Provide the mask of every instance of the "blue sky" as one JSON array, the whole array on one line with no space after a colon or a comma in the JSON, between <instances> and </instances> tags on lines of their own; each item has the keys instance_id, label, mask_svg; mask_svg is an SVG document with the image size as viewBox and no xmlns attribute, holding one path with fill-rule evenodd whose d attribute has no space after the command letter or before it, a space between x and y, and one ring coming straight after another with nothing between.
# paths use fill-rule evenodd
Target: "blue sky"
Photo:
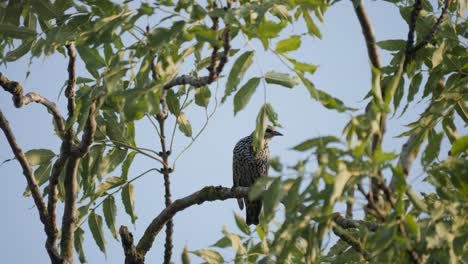
<instances>
[{"instance_id":1,"label":"blue sky","mask_svg":"<svg viewBox=\"0 0 468 264\"><path fill-rule=\"evenodd\" d=\"M351 2L341 1L327 11L324 24L320 26L323 36L323 40L308 38L303 40L300 50L294 53L292 57L321 66L311 79L317 87L341 99L349 106L361 109L367 104L362 99L370 87L370 70L365 44ZM205 131L189 151L178 161L175 173L171 176L173 199L185 196L207 185L232 186L231 166L232 150L236 142L254 129L256 115L263 102L263 86L258 90L245 110L233 116L232 97L220 106ZM45 236L32 200L22 196L26 182L16 161L5 163L0 168L0 195L2 216L0 222L4 229L0 241L0 257L7 263L48 263L49 259L44 248ZM270 84L267 88L267 99L278 113L284 137L274 139L270 146L271 155L278 156L288 165L293 165L304 154L293 152L290 148L308 138L324 135L340 135L349 115L328 110L310 98L308 91L302 86L288 89ZM208 247L221 237L221 230L224 225L231 231L236 231L233 211L241 214L234 199L222 202L215 202L192 207L175 216L174 250L173 261L179 264L181 251L186 244L190 250ZM10 123L20 145L26 150L36 148L48 148L58 152L59 142L54 136L50 115L39 105L29 105L20 109L14 108L9 94L2 91L0 95L0 106ZM25 81L25 76L28 66L28 59L0 67L0 71L10 79L22 82L26 92L35 91L54 101L67 77L66 69L67 59L59 54L45 59L36 59L31 67L31 76ZM138 239L151 220L163 209L164 195L162 175L151 173L135 182L137 222L133 234ZM406 38L407 26L394 6L383 1L365 1L378 40ZM90 263L122 263L124 257L120 242L114 240L106 228L107 248L107 259L99 250L86 227L84 250ZM406 140L394 137L405 130L403 125L415 120L425 107L427 100L417 104L413 102L404 118L390 118L384 145L385 151L398 151ZM257 50L256 59L244 80L270 70L281 71L287 70L273 54L264 52L258 42L252 41ZM147 121L137 122L137 145L158 150L159 139ZM146 259L148 263L158 263L162 260L164 236L161 232ZM139 156L132 166L129 177L133 177L152 167L161 167L150 160ZM415 163L409 180L419 192L428 188L422 181L420 165ZM194 107L187 115L197 132L203 124L204 112ZM12 153L3 135L0 138L0 161L11 158ZM121 196L115 196L119 206L117 225L132 225L119 202ZM178 132L174 147L176 154L184 148L189 141ZM225 79L209 86L213 94L218 85L218 97L223 96ZM288 33L295 34L307 32L303 24L298 24ZM65 101L63 96L57 103L65 113ZM233 44L234 48L251 49L240 42ZM79 63L78 75L85 75L85 68ZM383 64L389 61L389 56L382 53ZM444 141L443 149L448 149L448 142ZM173 120L169 120L169 127L172 128ZM194 258L194 264L201 261ZM118 170L111 174L118 175ZM227 70L232 66L228 63Z\"/></svg>"}]
</instances>

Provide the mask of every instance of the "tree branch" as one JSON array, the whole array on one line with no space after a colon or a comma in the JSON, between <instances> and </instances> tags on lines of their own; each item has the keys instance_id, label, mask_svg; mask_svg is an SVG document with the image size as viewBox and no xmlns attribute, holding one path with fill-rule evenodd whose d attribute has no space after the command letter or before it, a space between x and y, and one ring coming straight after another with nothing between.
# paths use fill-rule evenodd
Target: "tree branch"
<instances>
[{"instance_id":1,"label":"tree branch","mask_svg":"<svg viewBox=\"0 0 468 264\"><path fill-rule=\"evenodd\" d=\"M61 256L66 264L73 263L73 252L74 234L75 226L77 218L76 214L77 198L78 185L77 176L79 161L79 157L73 156L69 158L67 164L64 184L65 188L65 203L63 216L62 221L61 244L60 242L61 252Z\"/></svg>"},{"instance_id":2,"label":"tree branch","mask_svg":"<svg viewBox=\"0 0 468 264\"><path fill-rule=\"evenodd\" d=\"M32 169L25 155L19 145L17 144L16 139L10 127L8 122L0 109L0 127L3 131L12 150L16 158L20 164L23 170L23 173L27 181L28 188L30 189L32 196L40 217L40 219L44 226L45 231L48 237L52 236L54 232L53 226L49 222L48 214L46 206L43 198L42 193L37 183ZM46 248L49 254L52 263L59 263L60 259L59 260L58 254L55 248L46 243ZM1 73L0 76L1 79Z\"/></svg>"},{"instance_id":3,"label":"tree branch","mask_svg":"<svg viewBox=\"0 0 468 264\"><path fill-rule=\"evenodd\" d=\"M248 197L249 188L247 187L228 188L220 186L208 186L192 194L183 198L176 200L163 210L150 224L145 231L136 248L140 254L145 255L150 249L156 237L167 222L179 212L191 206L209 201L224 200L228 199Z\"/></svg>"},{"instance_id":4,"label":"tree branch","mask_svg":"<svg viewBox=\"0 0 468 264\"><path fill-rule=\"evenodd\" d=\"M67 87L65 91L65 95L68 99L68 118L70 118L74 116L76 104L75 106L75 97L76 93L75 89L76 79L76 75L75 73L76 69L75 65L76 59L76 55L74 47L72 43L68 43L66 46L67 52L67 54L69 58L68 69L67 67L68 75L68 80Z\"/></svg>"},{"instance_id":5,"label":"tree branch","mask_svg":"<svg viewBox=\"0 0 468 264\"><path fill-rule=\"evenodd\" d=\"M360 3L355 7L355 11L361 26L362 31L365 39L369 58L371 62L373 67L380 69L381 67L380 57L378 51L378 47L377 47L373 28L371 24L370 20L364 7L361 0Z\"/></svg>"},{"instance_id":6,"label":"tree branch","mask_svg":"<svg viewBox=\"0 0 468 264\"><path fill-rule=\"evenodd\" d=\"M369 261L372 257L370 253L366 250L364 249L362 244L357 240L345 231L345 230L338 226L334 226L332 229L335 235L339 237L348 244L355 250L363 256L365 260Z\"/></svg>"},{"instance_id":7,"label":"tree branch","mask_svg":"<svg viewBox=\"0 0 468 264\"><path fill-rule=\"evenodd\" d=\"M365 227L371 231L375 232L376 231L383 226L381 225L373 222L361 220L356 220L345 218L339 213L334 213L332 216L332 220L339 226L344 229L357 228L360 226L364 226Z\"/></svg>"},{"instance_id":8,"label":"tree branch","mask_svg":"<svg viewBox=\"0 0 468 264\"><path fill-rule=\"evenodd\" d=\"M58 231L56 211L57 201L58 201L57 196L57 186L59 181L59 177L67 161L68 157L62 153L57 160L56 160L52 169L51 175L49 179L48 192L48 203L47 207L48 211L49 223L53 230L47 240L48 245L58 251L56 245L56 241L58 237Z\"/></svg>"},{"instance_id":9,"label":"tree branch","mask_svg":"<svg viewBox=\"0 0 468 264\"><path fill-rule=\"evenodd\" d=\"M45 98L40 95L33 92L23 95L23 87L19 83L15 81L11 81L0 72L0 86L6 91L14 95L12 97L15 107L19 108L25 105L29 104L33 102L41 104L47 108L53 116L57 129L60 135L59 136L63 135L65 128L63 118L60 111L54 103Z\"/></svg>"},{"instance_id":10,"label":"tree branch","mask_svg":"<svg viewBox=\"0 0 468 264\"><path fill-rule=\"evenodd\" d=\"M81 157L82 157L87 154L89 150L91 145L94 141L94 137L96 130L97 125L96 120L96 116L97 112L96 107L96 102L93 102L90 107L89 112L89 114L83 133L80 146L78 147L77 154Z\"/></svg>"}]
</instances>

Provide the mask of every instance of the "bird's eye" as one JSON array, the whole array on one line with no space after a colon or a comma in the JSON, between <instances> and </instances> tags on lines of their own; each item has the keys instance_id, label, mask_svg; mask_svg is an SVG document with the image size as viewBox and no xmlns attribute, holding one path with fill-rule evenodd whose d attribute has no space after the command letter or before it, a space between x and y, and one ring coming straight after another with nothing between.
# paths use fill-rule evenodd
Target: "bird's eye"
<instances>
[{"instance_id":1,"label":"bird's eye","mask_svg":"<svg viewBox=\"0 0 468 264\"><path fill-rule=\"evenodd\" d=\"M271 133L273 131L269 128L267 129L266 130L267 133Z\"/></svg>"}]
</instances>

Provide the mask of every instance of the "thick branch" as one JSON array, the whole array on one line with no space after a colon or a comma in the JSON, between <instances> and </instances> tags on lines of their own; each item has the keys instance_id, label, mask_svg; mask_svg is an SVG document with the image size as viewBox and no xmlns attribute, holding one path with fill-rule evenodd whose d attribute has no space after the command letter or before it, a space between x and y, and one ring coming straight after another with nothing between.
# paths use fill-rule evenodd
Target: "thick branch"
<instances>
[{"instance_id":1,"label":"thick branch","mask_svg":"<svg viewBox=\"0 0 468 264\"><path fill-rule=\"evenodd\" d=\"M249 188L246 187L228 188L220 186L208 186L186 197L176 200L162 211L151 223L145 231L137 246L137 250L144 256L150 249L156 237L166 223L179 212L187 208L196 204L201 204L208 201L212 201L246 197L248 196Z\"/></svg>"},{"instance_id":2,"label":"thick branch","mask_svg":"<svg viewBox=\"0 0 468 264\"><path fill-rule=\"evenodd\" d=\"M69 158L66 168L66 171L64 184L65 188L65 203L63 216L62 221L61 244L60 243L61 251L61 255L65 263L73 263L73 253L74 233L77 215L76 216L77 195L78 187L77 176L79 161L78 157L73 156Z\"/></svg>"},{"instance_id":3,"label":"thick branch","mask_svg":"<svg viewBox=\"0 0 468 264\"><path fill-rule=\"evenodd\" d=\"M33 102L41 104L46 107L53 116L56 126L60 134L64 133L65 127L62 116L60 111L54 103L50 101L38 94L32 92L25 95L23 95L23 87L19 83L15 81L11 81L0 72L0 86L6 91L12 94L12 97L15 107L19 108L23 106Z\"/></svg>"},{"instance_id":4,"label":"thick branch","mask_svg":"<svg viewBox=\"0 0 468 264\"><path fill-rule=\"evenodd\" d=\"M54 232L53 226L50 225L48 221L49 220L46 206L40 189L34 177L33 171L22 150L17 143L14 135L10 127L8 122L0 109L0 127L3 131L12 150L16 158L20 164L23 170L23 173L26 178L28 187L30 189L32 196L40 217L40 219L44 226L45 232L49 238ZM49 245L46 245L46 248L53 263L58 263L59 261L58 254L54 248Z\"/></svg>"},{"instance_id":5,"label":"thick branch","mask_svg":"<svg viewBox=\"0 0 468 264\"><path fill-rule=\"evenodd\" d=\"M59 177L66 163L68 156L61 154L57 160L56 160L52 169L51 175L49 179L48 192L48 203L47 207L48 211L49 223L52 228L52 231L50 235L47 240L48 245L56 249L56 241L58 237L58 230L56 216L56 207L58 199L57 198L57 186L59 181Z\"/></svg>"},{"instance_id":6,"label":"thick branch","mask_svg":"<svg viewBox=\"0 0 468 264\"><path fill-rule=\"evenodd\" d=\"M68 43L66 46L67 52L67 54L69 58L68 69L67 67L68 75L68 80L67 87L65 91L65 95L68 99L68 117L69 119L74 116L76 104L75 103L75 99L76 91L75 93L76 75L75 73L76 71L75 63L76 59L76 55L74 47L72 43Z\"/></svg>"},{"instance_id":7,"label":"thick branch","mask_svg":"<svg viewBox=\"0 0 468 264\"><path fill-rule=\"evenodd\" d=\"M374 31L369 18L361 0L360 3L355 7L355 11L361 26L362 31L365 39L369 58L371 62L373 67L379 69L382 67L381 64L377 46L375 38Z\"/></svg>"},{"instance_id":8,"label":"thick branch","mask_svg":"<svg viewBox=\"0 0 468 264\"><path fill-rule=\"evenodd\" d=\"M352 236L340 227L336 226L333 229L334 234L341 238L344 241L348 244L359 253L363 256L365 260L369 261L372 257L370 253L364 249L361 243Z\"/></svg>"},{"instance_id":9,"label":"thick branch","mask_svg":"<svg viewBox=\"0 0 468 264\"><path fill-rule=\"evenodd\" d=\"M81 145L78 148L78 152L77 154L81 157L88 153L89 150L92 143L93 143L97 125L96 120L96 102L93 102L90 107L89 111L89 115L84 129L81 141Z\"/></svg>"}]
</instances>

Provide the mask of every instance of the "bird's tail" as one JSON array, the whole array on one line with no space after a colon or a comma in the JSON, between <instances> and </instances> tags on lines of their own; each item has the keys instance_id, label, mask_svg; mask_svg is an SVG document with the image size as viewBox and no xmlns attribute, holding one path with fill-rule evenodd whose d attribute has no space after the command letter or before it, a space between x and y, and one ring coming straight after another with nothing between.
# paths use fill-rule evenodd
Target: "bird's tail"
<instances>
[{"instance_id":1,"label":"bird's tail","mask_svg":"<svg viewBox=\"0 0 468 264\"><path fill-rule=\"evenodd\" d=\"M244 204L243 199L237 199L238 204L240 209L243 210L244 206Z\"/></svg>"},{"instance_id":2,"label":"bird's tail","mask_svg":"<svg viewBox=\"0 0 468 264\"><path fill-rule=\"evenodd\" d=\"M252 201L246 202L246 223L249 225L258 225L259 223L259 216L261 211L262 205L262 201L260 200L256 200L258 201Z\"/></svg>"}]
</instances>

